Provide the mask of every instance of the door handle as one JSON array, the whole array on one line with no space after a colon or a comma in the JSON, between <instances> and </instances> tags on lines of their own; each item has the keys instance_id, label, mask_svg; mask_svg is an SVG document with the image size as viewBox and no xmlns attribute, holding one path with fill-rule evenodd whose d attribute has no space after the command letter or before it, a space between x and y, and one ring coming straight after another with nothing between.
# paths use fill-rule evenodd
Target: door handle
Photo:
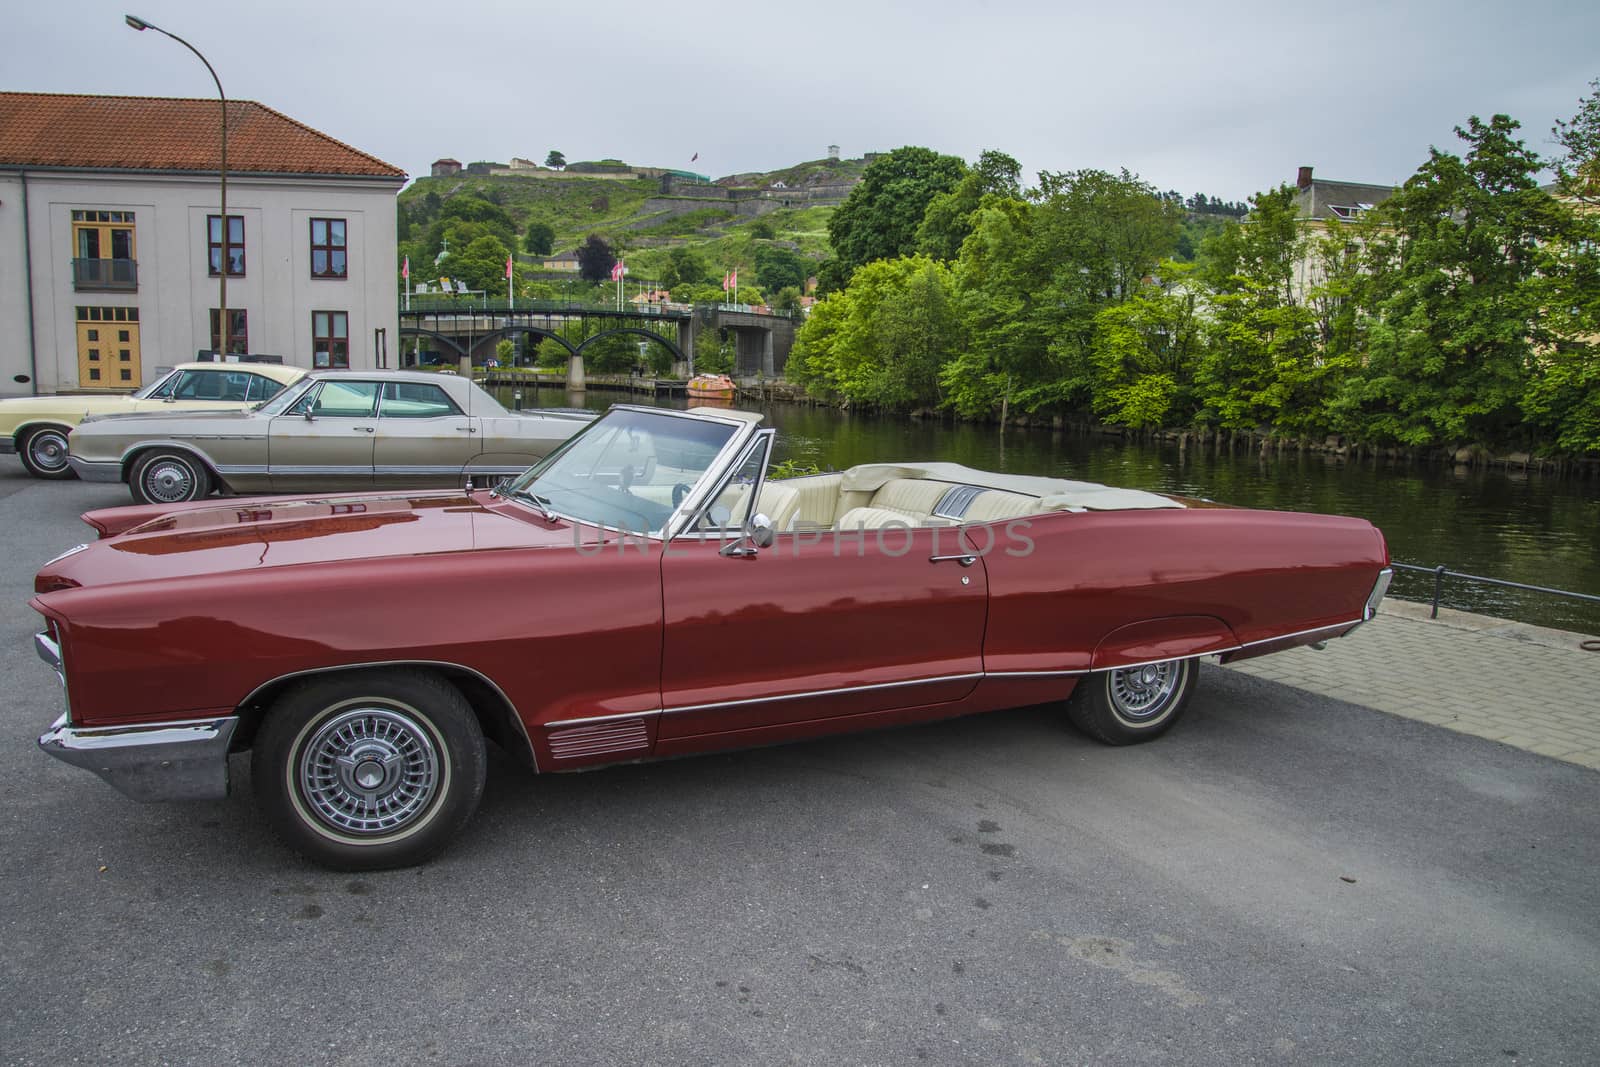
<instances>
[{"instance_id":1,"label":"door handle","mask_svg":"<svg viewBox=\"0 0 1600 1067\"><path fill-rule=\"evenodd\" d=\"M375 427L355 426L352 428L354 432L358 432L375 433Z\"/></svg>"},{"instance_id":2,"label":"door handle","mask_svg":"<svg viewBox=\"0 0 1600 1067\"><path fill-rule=\"evenodd\" d=\"M962 568L971 567L979 558L973 554L953 554L951 555L937 555L929 557L929 562L934 563L952 561L957 562Z\"/></svg>"},{"instance_id":3,"label":"door handle","mask_svg":"<svg viewBox=\"0 0 1600 1067\"><path fill-rule=\"evenodd\" d=\"M455 429L459 432L475 433L479 431L474 427L466 426L457 426Z\"/></svg>"}]
</instances>

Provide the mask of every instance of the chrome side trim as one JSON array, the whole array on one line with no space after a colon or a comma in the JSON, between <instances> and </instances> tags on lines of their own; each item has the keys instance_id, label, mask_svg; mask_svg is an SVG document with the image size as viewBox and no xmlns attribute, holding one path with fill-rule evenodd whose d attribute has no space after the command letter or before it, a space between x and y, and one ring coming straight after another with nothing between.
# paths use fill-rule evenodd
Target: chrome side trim
<instances>
[{"instance_id":1,"label":"chrome side trim","mask_svg":"<svg viewBox=\"0 0 1600 1067\"><path fill-rule=\"evenodd\" d=\"M512 722L523 741L536 773L540 770L535 749L518 709L500 686L482 672L458 663L444 661L400 660L396 661L374 661L342 664L287 673L264 682L251 691L237 706L246 707L255 702L261 692L277 684L299 678L353 670L389 667L433 667L459 670L474 676L496 693L510 711Z\"/></svg>"},{"instance_id":2,"label":"chrome side trim","mask_svg":"<svg viewBox=\"0 0 1600 1067\"><path fill-rule=\"evenodd\" d=\"M233 464L229 465L217 465L215 468L218 473L224 475L258 475L263 476L269 474L269 467L265 464Z\"/></svg>"},{"instance_id":3,"label":"chrome side trim","mask_svg":"<svg viewBox=\"0 0 1600 1067\"><path fill-rule=\"evenodd\" d=\"M1215 653L1205 653L1208 655L1225 653L1259 645L1322 633L1347 630L1359 624L1362 620L1358 619L1352 621L1329 625L1256 640L1243 643L1235 648L1219 650Z\"/></svg>"},{"instance_id":4,"label":"chrome side trim","mask_svg":"<svg viewBox=\"0 0 1600 1067\"><path fill-rule=\"evenodd\" d=\"M179 722L165 722L112 727L71 727L64 714L38 740L39 747L46 753L70 765L89 770L130 798L142 801L220 799L228 793L228 749L239 719L235 716Z\"/></svg>"},{"instance_id":5,"label":"chrome side trim","mask_svg":"<svg viewBox=\"0 0 1600 1067\"><path fill-rule=\"evenodd\" d=\"M807 691L773 696L713 702L664 708L662 713L667 714L798 700L849 692L860 692L909 687L945 682L984 678L982 671L909 680L853 686L843 686L822 690Z\"/></svg>"},{"instance_id":6,"label":"chrome side trim","mask_svg":"<svg viewBox=\"0 0 1600 1067\"><path fill-rule=\"evenodd\" d=\"M374 467L366 465L271 465L267 473L275 476L280 475L290 476L297 475L371 475Z\"/></svg>"},{"instance_id":7,"label":"chrome side trim","mask_svg":"<svg viewBox=\"0 0 1600 1067\"><path fill-rule=\"evenodd\" d=\"M621 713L588 717L557 720L541 724L546 729L553 729L649 716L662 714L663 709L656 708L644 711L631 713Z\"/></svg>"}]
</instances>

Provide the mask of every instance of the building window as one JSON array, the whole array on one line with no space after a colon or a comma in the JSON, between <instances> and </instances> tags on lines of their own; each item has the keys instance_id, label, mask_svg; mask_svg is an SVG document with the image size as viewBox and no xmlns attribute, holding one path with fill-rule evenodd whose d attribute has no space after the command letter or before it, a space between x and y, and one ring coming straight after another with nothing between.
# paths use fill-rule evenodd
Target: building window
<instances>
[{"instance_id":1,"label":"building window","mask_svg":"<svg viewBox=\"0 0 1600 1067\"><path fill-rule=\"evenodd\" d=\"M135 214L128 211L72 210L73 268L74 290L79 291L132 291L137 289L137 264L135 256Z\"/></svg>"},{"instance_id":2,"label":"building window","mask_svg":"<svg viewBox=\"0 0 1600 1067\"><path fill-rule=\"evenodd\" d=\"M228 345L225 351L232 354L243 354L248 352L247 312L242 309L228 309L229 327ZM219 309L214 308L209 310L209 328L211 352L223 351L219 334L219 325L220 313Z\"/></svg>"},{"instance_id":3,"label":"building window","mask_svg":"<svg viewBox=\"0 0 1600 1067\"><path fill-rule=\"evenodd\" d=\"M229 215L226 248L224 245L220 215L207 215L209 275L218 276L224 259L228 264L228 276L243 276L245 272L245 239L244 220L242 216Z\"/></svg>"},{"instance_id":4,"label":"building window","mask_svg":"<svg viewBox=\"0 0 1600 1067\"><path fill-rule=\"evenodd\" d=\"M310 222L311 234L311 277L316 278L347 278L347 257L346 220L330 218L312 218Z\"/></svg>"},{"instance_id":5,"label":"building window","mask_svg":"<svg viewBox=\"0 0 1600 1067\"><path fill-rule=\"evenodd\" d=\"M328 368L349 368L348 313L341 311L313 311L313 367L317 369Z\"/></svg>"},{"instance_id":6,"label":"building window","mask_svg":"<svg viewBox=\"0 0 1600 1067\"><path fill-rule=\"evenodd\" d=\"M142 382L139 339L139 310L135 307L77 306L76 311L76 327L79 369L79 385L83 388L133 389Z\"/></svg>"}]
</instances>

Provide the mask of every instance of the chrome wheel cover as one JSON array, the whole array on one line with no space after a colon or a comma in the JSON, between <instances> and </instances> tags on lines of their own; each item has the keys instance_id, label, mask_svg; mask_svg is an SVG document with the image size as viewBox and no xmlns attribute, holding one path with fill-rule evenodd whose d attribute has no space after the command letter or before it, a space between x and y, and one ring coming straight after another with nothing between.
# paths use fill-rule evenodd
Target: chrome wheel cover
<instances>
[{"instance_id":1,"label":"chrome wheel cover","mask_svg":"<svg viewBox=\"0 0 1600 1067\"><path fill-rule=\"evenodd\" d=\"M28 456L33 465L40 470L53 473L65 469L68 465L68 445L66 435L56 430L44 430L34 433L27 442Z\"/></svg>"},{"instance_id":2,"label":"chrome wheel cover","mask_svg":"<svg viewBox=\"0 0 1600 1067\"><path fill-rule=\"evenodd\" d=\"M191 500L195 492L195 472L185 460L163 456L146 465L139 475L143 491L150 500L160 503L179 503Z\"/></svg>"},{"instance_id":3,"label":"chrome wheel cover","mask_svg":"<svg viewBox=\"0 0 1600 1067\"><path fill-rule=\"evenodd\" d=\"M1107 693L1112 711L1131 726L1144 726L1160 718L1171 706L1179 690L1183 675L1183 661L1167 661L1110 671L1107 683Z\"/></svg>"},{"instance_id":4,"label":"chrome wheel cover","mask_svg":"<svg viewBox=\"0 0 1600 1067\"><path fill-rule=\"evenodd\" d=\"M358 705L326 718L297 751L292 772L298 798L312 817L340 836L368 839L409 831L432 810L443 785L439 750L429 732L414 718L391 708Z\"/></svg>"}]
</instances>

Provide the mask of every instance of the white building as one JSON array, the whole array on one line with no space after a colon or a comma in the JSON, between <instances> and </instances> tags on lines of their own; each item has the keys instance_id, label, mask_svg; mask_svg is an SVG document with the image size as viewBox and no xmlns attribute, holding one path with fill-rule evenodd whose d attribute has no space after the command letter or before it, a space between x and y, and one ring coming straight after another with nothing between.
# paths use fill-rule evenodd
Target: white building
<instances>
[{"instance_id":1,"label":"white building","mask_svg":"<svg viewBox=\"0 0 1600 1067\"><path fill-rule=\"evenodd\" d=\"M219 272L227 261L228 351L278 355L292 365L371 367L385 350L398 352L396 200L405 172L255 102L228 103L227 244L219 212L220 105L218 100L0 93L0 394L133 389L157 376L158 370L220 348Z\"/></svg>"}]
</instances>

